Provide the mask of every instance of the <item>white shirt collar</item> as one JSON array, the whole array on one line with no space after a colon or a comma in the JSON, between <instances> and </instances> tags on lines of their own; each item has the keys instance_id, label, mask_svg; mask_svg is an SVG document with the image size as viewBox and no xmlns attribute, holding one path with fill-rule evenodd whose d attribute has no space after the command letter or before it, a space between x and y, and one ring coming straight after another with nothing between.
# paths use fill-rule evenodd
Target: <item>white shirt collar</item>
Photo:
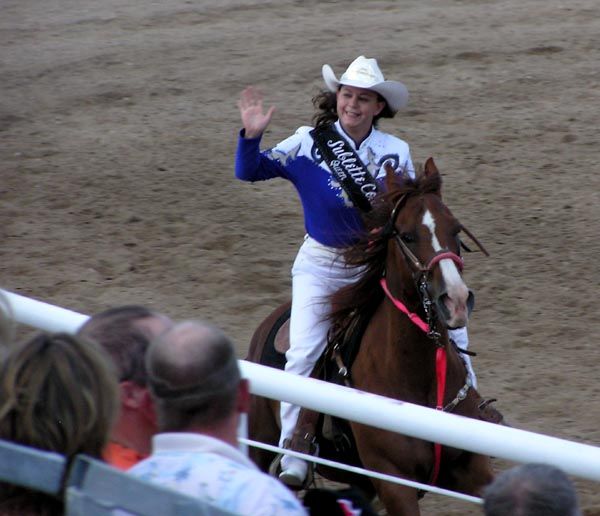
<instances>
[{"instance_id":1,"label":"white shirt collar","mask_svg":"<svg viewBox=\"0 0 600 516\"><path fill-rule=\"evenodd\" d=\"M359 147L357 148L355 143L351 136L346 133L338 119L334 124L336 129L350 144L355 151L359 150L362 147L368 144L369 141L375 133L376 129L372 126L369 133L365 139L361 143Z\"/></svg>"},{"instance_id":2,"label":"white shirt collar","mask_svg":"<svg viewBox=\"0 0 600 516\"><path fill-rule=\"evenodd\" d=\"M197 433L181 432L168 432L154 435L152 439L152 453L156 453L174 451L181 451L199 453L214 453L228 458L244 465L247 467L258 470L257 466L245 455L237 449L229 444L219 439L209 436Z\"/></svg>"}]
</instances>

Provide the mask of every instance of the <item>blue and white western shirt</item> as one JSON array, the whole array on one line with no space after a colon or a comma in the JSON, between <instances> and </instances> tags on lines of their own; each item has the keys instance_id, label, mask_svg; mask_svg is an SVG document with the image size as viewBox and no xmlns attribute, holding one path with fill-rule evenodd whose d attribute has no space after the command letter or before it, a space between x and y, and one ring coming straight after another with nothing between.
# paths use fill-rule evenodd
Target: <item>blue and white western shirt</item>
<instances>
[{"instance_id":1,"label":"blue and white western shirt","mask_svg":"<svg viewBox=\"0 0 600 516\"><path fill-rule=\"evenodd\" d=\"M297 190L303 207L305 227L308 234L323 245L334 247L345 247L353 242L357 233L363 226L360 213L322 159L310 133L312 127L304 126L298 129L296 133L269 150L260 153L259 147L261 138L245 139L241 131L236 155L235 174L237 178L246 181L258 181L281 177L292 182ZM346 139L374 178L380 183L385 176L384 164L389 163L397 173L404 173L414 178L414 169L410 155L408 144L401 139L373 128L368 136L357 148L353 140L344 132L338 120L334 126L341 136Z\"/></svg>"}]
</instances>

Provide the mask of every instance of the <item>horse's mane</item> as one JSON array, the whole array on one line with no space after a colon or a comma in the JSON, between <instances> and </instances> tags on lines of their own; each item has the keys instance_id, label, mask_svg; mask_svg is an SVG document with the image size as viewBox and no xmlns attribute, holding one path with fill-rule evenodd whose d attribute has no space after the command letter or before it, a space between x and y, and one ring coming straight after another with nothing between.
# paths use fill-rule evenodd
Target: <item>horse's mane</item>
<instances>
[{"instance_id":1,"label":"horse's mane","mask_svg":"<svg viewBox=\"0 0 600 516\"><path fill-rule=\"evenodd\" d=\"M364 268L356 282L337 291L330 298L332 309L329 317L333 333L346 326L353 313L369 316L379 304L384 294L379 284L385 268L388 242L391 235L389 226L392 210L401 197L406 196L410 197L430 193L439 193L441 189L441 178L438 172L427 174L420 170L414 180L404 176L399 176L388 168L386 178L386 191L377 195L372 203L373 209L364 215L365 229L358 236L356 243L340 252L349 268L353 266Z\"/></svg>"}]
</instances>

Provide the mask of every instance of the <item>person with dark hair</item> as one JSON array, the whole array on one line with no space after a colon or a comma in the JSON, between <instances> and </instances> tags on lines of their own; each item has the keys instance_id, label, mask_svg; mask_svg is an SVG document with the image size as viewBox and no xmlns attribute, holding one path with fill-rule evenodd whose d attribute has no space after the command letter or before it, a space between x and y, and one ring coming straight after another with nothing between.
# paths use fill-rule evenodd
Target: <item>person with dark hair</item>
<instances>
[{"instance_id":1,"label":"person with dark hair","mask_svg":"<svg viewBox=\"0 0 600 516\"><path fill-rule=\"evenodd\" d=\"M24 445L65 455L68 463L76 454L85 454L99 459L107 442L118 408L118 396L116 375L112 366L102 350L94 344L64 333L50 335L40 334L21 345L11 345L0 366L0 438ZM62 515L64 506L62 499L2 483L0 487L0 514L22 515L27 514Z\"/></svg>"},{"instance_id":2,"label":"person with dark hair","mask_svg":"<svg viewBox=\"0 0 600 516\"><path fill-rule=\"evenodd\" d=\"M91 316L78 331L78 335L99 344L111 358L118 372L121 408L118 419L113 429L110 441L104 452L104 459L112 465L125 471L147 456L150 451L152 437L157 430L154 409L147 383L147 375L145 365L145 354L151 340L171 326L172 322L167 316L139 305L125 305L112 308Z\"/></svg>"},{"instance_id":3,"label":"person with dark hair","mask_svg":"<svg viewBox=\"0 0 600 516\"><path fill-rule=\"evenodd\" d=\"M249 402L248 380L242 379L232 343L219 329L205 323L188 321L177 324L153 341L147 352L146 363L150 387L155 403L160 433L154 436L152 455L129 470L132 475L201 499L222 509L237 514L257 516L306 514L304 508L291 492L275 479L263 473L238 449L237 431L240 415L248 410Z\"/></svg>"},{"instance_id":4,"label":"person with dark hair","mask_svg":"<svg viewBox=\"0 0 600 516\"><path fill-rule=\"evenodd\" d=\"M485 490L483 495L484 503L484 515L489 516L581 516L576 493L573 485L565 473L556 467L544 464L525 464L507 470L498 475L495 479Z\"/></svg>"},{"instance_id":5,"label":"person with dark hair","mask_svg":"<svg viewBox=\"0 0 600 516\"><path fill-rule=\"evenodd\" d=\"M363 214L371 210L371 202L382 188L387 166L406 178L414 178L415 174L408 143L377 128L381 118L391 118L408 103L408 90L402 83L385 79L375 59L358 56L338 79L329 65L322 66L322 74L327 89L312 99L317 111L314 117L315 128L305 126L273 148L261 153L259 147L262 135L271 121L274 106L264 112L262 94L252 86L242 92L238 105L243 126L239 136L235 166L236 178L246 181L257 181L280 177L291 181L297 190L303 207L306 235L292 268L292 304L290 320L290 347L286 354L285 371L308 377L326 346L329 326L327 316L331 308L325 301L327 296L356 280L361 271L346 265L340 255L340 249L353 244L364 227ZM281 480L297 488L303 484L307 473L307 462L284 454L281 461ZM288 447L299 415L300 407L282 401L280 446ZM451 331L451 336L462 349L468 346L466 330L462 328ZM467 356L465 361L474 385L476 381Z\"/></svg>"}]
</instances>

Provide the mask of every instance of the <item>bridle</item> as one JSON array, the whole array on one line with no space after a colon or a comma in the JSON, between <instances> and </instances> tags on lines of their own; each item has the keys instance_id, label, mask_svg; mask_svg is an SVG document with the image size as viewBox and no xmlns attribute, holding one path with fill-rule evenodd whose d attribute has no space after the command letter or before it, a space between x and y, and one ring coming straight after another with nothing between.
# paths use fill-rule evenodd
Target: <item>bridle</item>
<instances>
[{"instance_id":1,"label":"bridle","mask_svg":"<svg viewBox=\"0 0 600 516\"><path fill-rule=\"evenodd\" d=\"M396 203L392 211L387 224L383 231L383 236L393 237L399 246L405 256L417 273L431 273L432 269L443 259L451 259L457 266L460 272L462 272L464 265L463 259L458 255L448 250L443 250L439 251L432 256L427 264L423 265L401 238L396 228L396 222L399 214L409 198L409 194L405 192ZM478 240L466 227L461 224L460 228L479 248L486 256L490 256L488 252ZM472 251L460 240L459 245L468 252Z\"/></svg>"},{"instance_id":2,"label":"bridle","mask_svg":"<svg viewBox=\"0 0 600 516\"><path fill-rule=\"evenodd\" d=\"M423 264L402 239L396 227L396 221L411 194L405 193L397 201L385 226L382 231L383 238L393 238L412 270L427 320L429 338L439 337L439 333L434 330L435 314L429 292L429 280L434 269L443 259L449 259L453 261L461 273L464 268L464 261L459 255L447 249L443 249L434 253L427 263ZM460 229L465 232L486 256L490 256L488 252L472 233L461 224ZM384 270L381 282L384 290L398 308L401 302L392 298L386 283ZM469 248L459 240L459 246L471 253Z\"/></svg>"},{"instance_id":3,"label":"bridle","mask_svg":"<svg viewBox=\"0 0 600 516\"><path fill-rule=\"evenodd\" d=\"M423 265L406 244L397 232L394 232L393 237L407 259L415 270L420 274L430 274L435 266L443 259L451 259L457 266L460 272L462 272L464 265L463 259L453 252L446 250L439 251L435 253L426 265Z\"/></svg>"}]
</instances>

